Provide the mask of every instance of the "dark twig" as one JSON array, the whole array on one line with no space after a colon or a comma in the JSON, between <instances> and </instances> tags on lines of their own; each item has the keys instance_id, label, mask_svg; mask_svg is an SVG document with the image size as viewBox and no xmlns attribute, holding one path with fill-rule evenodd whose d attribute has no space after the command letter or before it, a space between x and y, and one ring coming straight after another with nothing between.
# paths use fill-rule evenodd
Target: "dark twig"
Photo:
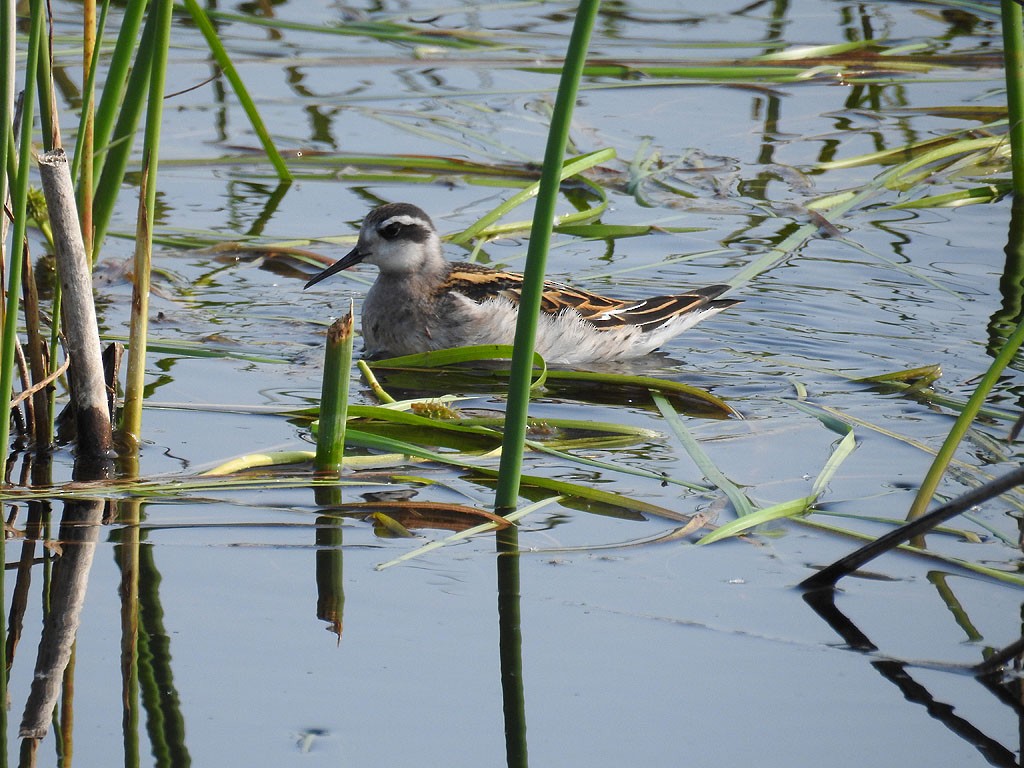
<instances>
[{"instance_id":1,"label":"dark twig","mask_svg":"<svg viewBox=\"0 0 1024 768\"><path fill-rule=\"evenodd\" d=\"M936 526L972 507L1024 483L1024 465L962 495L926 514L894 530L835 562L801 582L799 586L805 589L833 588L840 578L854 571L879 555L929 531Z\"/></svg>"}]
</instances>

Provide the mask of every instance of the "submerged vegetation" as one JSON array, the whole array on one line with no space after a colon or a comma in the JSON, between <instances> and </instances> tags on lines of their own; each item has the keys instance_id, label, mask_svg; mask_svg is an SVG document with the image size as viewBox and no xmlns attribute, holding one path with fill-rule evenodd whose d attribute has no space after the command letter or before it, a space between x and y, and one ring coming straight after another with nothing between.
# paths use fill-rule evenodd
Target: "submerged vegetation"
<instances>
[{"instance_id":1,"label":"submerged vegetation","mask_svg":"<svg viewBox=\"0 0 1024 768\"><path fill-rule=\"evenodd\" d=\"M740 455L724 456L705 425L743 426L749 401L719 393L726 375L699 377L670 360L619 370L557 370L531 351L548 249L605 248L600 269L586 280L652 280L702 261L746 296L823 240L882 270L894 284L925 285L955 304L966 295L895 249L893 255L853 234L866 216L1001 205L1024 184L1020 35L1005 34L1008 106L875 104L870 115L852 95L845 121L897 112L959 126L864 148L861 134L848 152L840 135L821 136L819 158L798 172L770 159L769 144L785 131L768 115L759 177L742 180L744 199L721 188L735 163L695 151L671 154L648 139L611 147L600 131L574 128L573 108L581 98L616 100L625 93L664 94L697 84L761 95L775 109L775 89L841 86L856 94L881 93L1003 66L991 50L949 51L869 36L832 45L795 46L758 40L756 54L710 48L695 60L659 53L640 60L587 51L593 23L618 21L619 9L588 0L567 11L574 24L565 55L536 55L544 33L459 28L452 11L439 11L436 23L380 16L328 25L202 8L196 1L128 3L124 11L86 1L86 34L72 40L59 16L51 29L43 2L32 0L21 39L11 3L2 4L5 54L3 128L0 138L0 186L10 186L11 227L4 258L6 290L0 394L7 398L22 380L0 440L12 448L2 497L14 508L7 535L56 547L34 505L64 502L66 523L85 520L94 545L100 520L116 523L124 605L124 701L155 696L154 660L139 649L139 532L145 504L194 503L241 494L312 489L318 520L318 615L340 638L344 603L340 581L341 521L357 521L382 539L414 539L424 531L446 531L376 564L385 569L486 532L503 555L521 553L517 530L539 515L580 511L617 522L657 521L659 530L636 537L550 551L594 552L666 543L694 548L741 536L749 541L803 528L840 541L876 541L875 548L805 576L803 586L824 591L885 548L897 547L951 571L1022 588L1018 534L1004 523L1024 517L1015 439L1021 414L1006 372L1018 369L1024 332L1020 206L1014 202L1002 311L971 337L985 340L990 366L963 374L972 383L945 387L940 366L917 358L865 377L847 362L822 371L821 359L798 350L780 366L764 351L727 351L774 384L773 407L801 420L802 437L770 433L759 450L793 455L781 500L776 489L735 479L749 473ZM477 194L446 241L475 261L499 261L502 245L528 236L522 316L514 348L468 348L352 365L353 311L327 330L327 364L318 408L308 402L245 404L225 385L221 404L160 403L153 394L171 375L152 360L243 362L255 369L295 365L295 355L266 343L242 345L208 327L192 342L152 334L150 298L168 290L182 306L232 314L224 286L239 265L259 264L267 274L299 278L350 236L287 236L319 226L268 226L296 184L335 180L367 204L447 187ZM422 114L388 105L389 93L360 85L343 94L344 110L409 138L409 147L375 154L338 149L323 130L328 108L312 105L313 147L288 138L246 86L244 37L254 29L332 39L306 60L331 68L330 46L391 45L399 69L462 55L555 93L530 103L531 147L513 146L508 135L477 128L449 105L469 96L436 84L416 95L447 107ZM119 334L118 307L100 302L100 335L128 343L127 371L120 375L111 349L105 381L125 402L107 412L119 435L114 451L85 451L84 420L69 439L53 407L69 401L58 343L66 277L48 289L40 255L55 247L45 212L30 204L37 150L61 147L61 136L75 136L71 165L86 258L100 274L104 253L130 242L128 335ZM215 157L161 156L161 136L176 107L167 76L184 30L194 25L207 49L218 88L229 88L259 147L224 141ZM248 446L168 475L146 465L147 409L177 416L244 414L317 443L316 451L254 438ZM169 167L197 185L221 172L264 206L249 229L168 215L162 176ZM865 494L850 501L833 491L857 450L926 459L929 471L908 481L916 493L908 511ZM702 232L681 213L695 203L720 218L730 205L745 208L746 228L714 235L716 247L626 266L610 258L621 243ZM807 388L802 369L855 389L876 406L874 420L847 411ZM891 420L898 403L913 404L951 423L939 445ZM46 735L59 686L55 683L21 728L28 745ZM56 86L70 65L55 38L85 54L77 100ZM509 763L524 732L521 690L506 692ZM154 246L203 263L198 280L153 263ZM516 557L498 558L502 596L519 595ZM1011 513L995 520L975 506L998 494ZM514 644L519 608L512 599L498 607ZM972 24L998 25L990 7L970 4ZM290 318L284 301L253 322L274 325ZM1021 30L1020 8L1004 0L1005 25ZM990 660L971 671L997 681L1002 668ZM793 440L824 445L816 463ZM517 647L502 646L503 663L522 664ZM85 583L90 563L77 562L70 580ZM74 633L57 641L66 664ZM764 190L779 183L788 191L773 200ZM188 438L220 445L212 431ZM964 457L963 440L984 459ZM341 499L357 488L363 501ZM681 459L697 469L684 477ZM543 416L529 408L540 397Z\"/></svg>"}]
</instances>

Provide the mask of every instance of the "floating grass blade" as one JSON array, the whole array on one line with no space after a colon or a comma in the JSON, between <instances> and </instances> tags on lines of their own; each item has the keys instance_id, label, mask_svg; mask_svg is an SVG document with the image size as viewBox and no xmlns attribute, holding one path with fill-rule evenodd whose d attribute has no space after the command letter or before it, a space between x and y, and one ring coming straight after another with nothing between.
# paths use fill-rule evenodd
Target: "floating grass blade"
<instances>
[{"instance_id":1,"label":"floating grass blade","mask_svg":"<svg viewBox=\"0 0 1024 768\"><path fill-rule=\"evenodd\" d=\"M286 451L267 453L250 454L230 460L200 474L200 476L222 476L260 467L281 466L300 463L315 459L315 452L303 450L300 451Z\"/></svg>"},{"instance_id":2,"label":"floating grass blade","mask_svg":"<svg viewBox=\"0 0 1024 768\"><path fill-rule=\"evenodd\" d=\"M696 542L697 545L704 545L716 542L722 539L736 536L757 526L779 519L792 517L804 513L815 501L816 496L810 495L805 497L794 499L757 510L719 527Z\"/></svg>"},{"instance_id":3,"label":"floating grass blade","mask_svg":"<svg viewBox=\"0 0 1024 768\"><path fill-rule=\"evenodd\" d=\"M451 243L460 244L470 242L509 212L531 198L538 195L543 179L530 185L486 214L460 233L450 238ZM556 183L578 174L587 169L614 158L616 154L613 149L601 149L564 162L559 161L561 166ZM600 209L592 212L593 217L600 215ZM516 225L515 229L520 229L522 225ZM552 203L552 222L554 220Z\"/></svg>"},{"instance_id":4,"label":"floating grass blade","mask_svg":"<svg viewBox=\"0 0 1024 768\"><path fill-rule=\"evenodd\" d=\"M315 466L318 472L339 472L342 466L344 451L353 340L353 308L350 301L349 312L330 326L327 337Z\"/></svg>"},{"instance_id":5,"label":"floating grass blade","mask_svg":"<svg viewBox=\"0 0 1024 768\"><path fill-rule=\"evenodd\" d=\"M634 388L646 391L651 390L701 403L724 415L742 418L741 414L720 398L704 390L676 381L638 375L591 371L548 369L544 360L538 353L534 353L534 365L541 371L531 385L531 389L538 389L545 384L561 382L580 382L606 385L612 389ZM440 368L457 363L511 358L515 347L508 345L480 345L434 351L373 362L372 367L382 370L415 370L419 368ZM505 376L504 371L487 371L497 376Z\"/></svg>"},{"instance_id":6,"label":"floating grass blade","mask_svg":"<svg viewBox=\"0 0 1024 768\"><path fill-rule=\"evenodd\" d=\"M833 588L839 579L861 567L874 558L900 545L926 533L936 526L976 505L988 500L1024 483L1024 467L1020 467L978 488L974 489L886 534L832 564L801 582L800 586L806 589Z\"/></svg>"},{"instance_id":7,"label":"floating grass blade","mask_svg":"<svg viewBox=\"0 0 1024 768\"><path fill-rule=\"evenodd\" d=\"M651 390L651 396L655 404L685 449L706 479L723 492L730 500L738 517L744 517L755 512L755 506L749 499L714 463L689 432L678 415L664 396L657 392Z\"/></svg>"},{"instance_id":8,"label":"floating grass blade","mask_svg":"<svg viewBox=\"0 0 1024 768\"><path fill-rule=\"evenodd\" d=\"M369 365L363 360L359 360L357 364L360 371L364 379L379 401L384 404L391 404L396 402L380 384Z\"/></svg>"},{"instance_id":9,"label":"floating grass blade","mask_svg":"<svg viewBox=\"0 0 1024 768\"><path fill-rule=\"evenodd\" d=\"M250 454L234 458L201 473L199 477L220 477L259 468L285 466L315 461L315 451L303 450L293 450ZM358 470L376 470L418 462L426 461L403 453L390 453L365 456L349 456L344 458L343 465L346 469ZM317 481L296 481L302 487L315 486ZM335 478L334 485L338 482Z\"/></svg>"},{"instance_id":10,"label":"floating grass blade","mask_svg":"<svg viewBox=\"0 0 1024 768\"><path fill-rule=\"evenodd\" d=\"M734 536L760 525L777 519L793 517L805 513L816 502L839 467L853 451L856 445L853 430L846 427L846 433L826 462L814 483L810 495L766 507L724 525L703 537L696 543L700 545L709 544L727 537Z\"/></svg>"},{"instance_id":11,"label":"floating grass blade","mask_svg":"<svg viewBox=\"0 0 1024 768\"><path fill-rule=\"evenodd\" d=\"M904 369L887 373L851 379L856 383L884 384L898 382L916 388L928 386L940 378L942 374L941 366L937 364L932 364L908 369Z\"/></svg>"},{"instance_id":12,"label":"floating grass blade","mask_svg":"<svg viewBox=\"0 0 1024 768\"><path fill-rule=\"evenodd\" d=\"M824 492L825 488L844 462L853 452L857 444L852 430L847 426L845 435L819 472L812 485L810 495L771 506L732 521L714 530L707 536L699 540L697 544L709 544L737 535L758 525L785 517L793 517L804 513L813 505Z\"/></svg>"},{"instance_id":13,"label":"floating grass blade","mask_svg":"<svg viewBox=\"0 0 1024 768\"><path fill-rule=\"evenodd\" d=\"M432 351L382 360L374 363L374 367L397 369L407 367L414 368L418 367L433 368L466 362L514 358L516 346L512 345L500 345L492 344L461 347ZM533 366L540 369L540 374L530 385L531 390L542 387L548 375L547 365L542 356L535 352L532 354Z\"/></svg>"},{"instance_id":14,"label":"floating grass blade","mask_svg":"<svg viewBox=\"0 0 1024 768\"><path fill-rule=\"evenodd\" d=\"M613 387L634 387L668 395L674 395L692 399L710 406L714 410L733 417L742 418L741 414L720 398L704 390L676 381L665 380L639 375L617 374L572 370L550 370L547 375L548 381L576 381L605 383Z\"/></svg>"}]
</instances>

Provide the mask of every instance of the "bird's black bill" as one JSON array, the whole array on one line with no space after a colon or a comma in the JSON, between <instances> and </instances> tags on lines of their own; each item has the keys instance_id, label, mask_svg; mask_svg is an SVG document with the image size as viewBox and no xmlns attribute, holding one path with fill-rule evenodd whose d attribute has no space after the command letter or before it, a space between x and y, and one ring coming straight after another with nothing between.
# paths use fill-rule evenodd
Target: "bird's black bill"
<instances>
[{"instance_id":1,"label":"bird's black bill","mask_svg":"<svg viewBox=\"0 0 1024 768\"><path fill-rule=\"evenodd\" d=\"M308 288L326 278L361 262L365 255L355 248L346 255L313 277L305 284L304 289Z\"/></svg>"}]
</instances>

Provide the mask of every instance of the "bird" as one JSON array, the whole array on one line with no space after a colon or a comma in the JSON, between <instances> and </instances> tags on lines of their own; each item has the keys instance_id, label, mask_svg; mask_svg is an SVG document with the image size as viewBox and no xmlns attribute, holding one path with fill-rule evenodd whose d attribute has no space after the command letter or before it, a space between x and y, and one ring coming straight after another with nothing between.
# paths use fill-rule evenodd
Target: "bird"
<instances>
[{"instance_id":1,"label":"bird","mask_svg":"<svg viewBox=\"0 0 1024 768\"><path fill-rule=\"evenodd\" d=\"M398 202L378 206L364 217L354 249L306 282L306 289L337 273L361 263L377 265L379 272L362 305L363 355L368 359L395 357L460 346L513 343L524 276L476 263L448 261L443 254L441 239L430 217L416 205ZM567 364L620 360L644 356L700 321L738 303L736 299L718 299L732 286L712 285L677 294L634 300L618 300L548 280L544 283L535 349L548 363Z\"/></svg>"}]
</instances>

